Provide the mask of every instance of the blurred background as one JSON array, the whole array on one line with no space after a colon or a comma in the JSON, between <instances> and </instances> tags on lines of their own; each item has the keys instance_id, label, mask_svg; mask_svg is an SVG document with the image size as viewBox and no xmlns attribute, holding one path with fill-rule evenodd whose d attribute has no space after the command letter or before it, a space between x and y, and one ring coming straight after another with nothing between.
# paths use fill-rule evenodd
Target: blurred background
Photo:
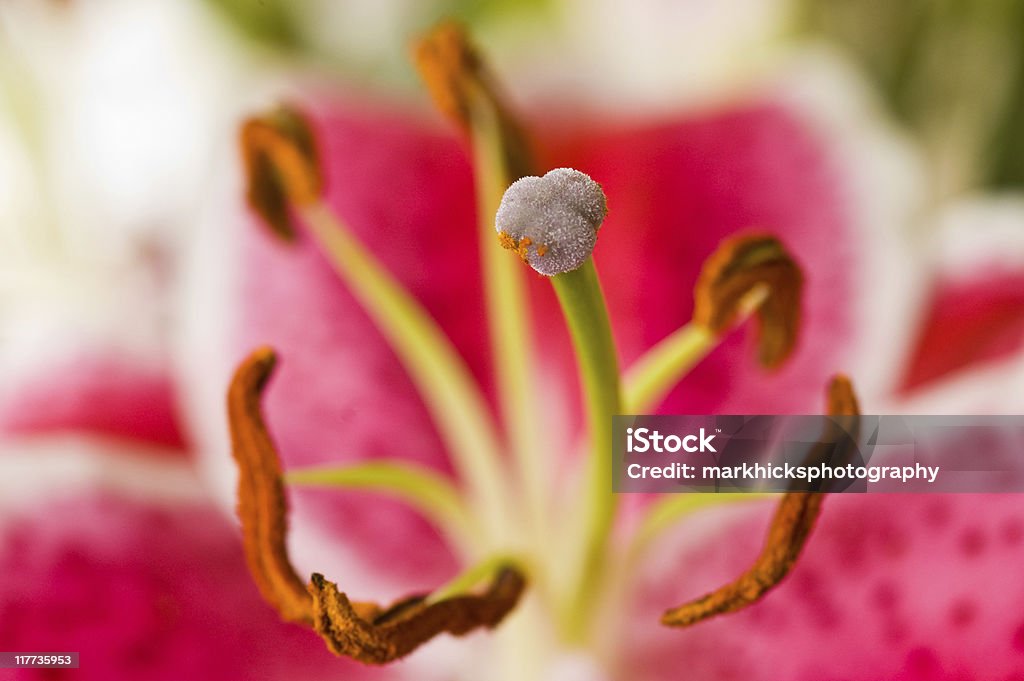
<instances>
[{"instance_id":1,"label":"blurred background","mask_svg":"<svg viewBox=\"0 0 1024 681\"><path fill-rule=\"evenodd\" d=\"M226 463L211 465L202 452L206 439L190 410L194 369L182 369L182 352L197 353L193 317L220 295L198 271L210 266L196 247L203 234L238 212L241 187L235 141L240 119L296 92L339 90L434 120L409 56L409 40L445 16L461 19L488 54L513 103L531 118L618 129L649 120L680 120L741 106L771 91L813 121L851 177L874 179L873 190L855 194L881 263L866 310L879 319L852 365L875 409L1020 411L1024 331L1024 2L1013 0L829 0L488 0L4 0L0 5L0 538L0 650L36 650L58 640L83 650L81 678L297 678L335 668L320 644L277 622L247 581L225 486L210 480ZM210 564L206 578L178 582L182 563ZM239 625L231 611L258 613ZM167 539L188 536L179 551Z\"/></svg>"}]
</instances>

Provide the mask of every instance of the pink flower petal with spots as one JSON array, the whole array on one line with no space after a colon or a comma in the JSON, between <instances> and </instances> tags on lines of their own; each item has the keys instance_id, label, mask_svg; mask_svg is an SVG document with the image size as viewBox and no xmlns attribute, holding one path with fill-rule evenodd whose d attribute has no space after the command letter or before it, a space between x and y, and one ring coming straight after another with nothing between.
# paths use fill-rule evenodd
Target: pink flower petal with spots
<instances>
[{"instance_id":1,"label":"pink flower petal with spots","mask_svg":"<svg viewBox=\"0 0 1024 681\"><path fill-rule=\"evenodd\" d=\"M666 413L799 412L815 409L817 391L845 360L856 334L853 305L855 274L866 253L844 194L843 178L830 151L794 113L772 104L754 103L685 120L612 132L598 132L576 138L563 154L567 164L586 169L606 190L611 210L595 252L623 360L627 365L648 348L690 320L693 306L692 289L703 263L726 235L746 230L767 231L777 235L796 257L806 275L803 327L799 348L781 371L771 376L758 366L746 332L737 333L688 375L661 407Z\"/></svg>"},{"instance_id":2,"label":"pink flower petal with spots","mask_svg":"<svg viewBox=\"0 0 1024 681\"><path fill-rule=\"evenodd\" d=\"M193 321L210 310L209 293L222 296L226 314L215 313L202 322L185 363L203 362L200 398L187 401L224 496L233 497L233 467L226 454L223 394L235 362L255 346L269 344L277 350L281 361L265 397L266 414L286 467L380 459L406 459L450 474L451 465L422 401L387 342L314 245L304 237L291 247L275 239L248 213L220 229L207 275L215 281L199 290ZM346 102L313 108L315 127L327 177L328 200L370 250L431 312L458 348L486 392L490 378L474 219L472 178L464 150L454 137L399 114ZM358 567L388 565L380 574L398 580L393 595L432 588L452 575L456 564L434 529L404 506L370 495L335 491L295 490L295 525L328 529L324 542L350 543L354 550L339 567L339 579Z\"/></svg>"},{"instance_id":3,"label":"pink flower petal with spots","mask_svg":"<svg viewBox=\"0 0 1024 681\"><path fill-rule=\"evenodd\" d=\"M830 496L809 545L789 577L761 601L740 613L722 616L682 631L661 627L657 620L666 606L697 597L739 574L759 552L769 514L767 504L705 513L682 525L653 548L634 585L622 665L634 679L675 679L681 667L694 679L783 679L787 681L886 679L933 681L953 679L1007 680L1024 674L1024 619L1015 568L1024 558L1024 511L1016 495L920 495Z\"/></svg>"},{"instance_id":4,"label":"pink flower petal with spots","mask_svg":"<svg viewBox=\"0 0 1024 681\"><path fill-rule=\"evenodd\" d=\"M692 287L704 258L730 232L755 227L778 231L808 270L807 328L803 349L789 367L771 379L759 369L740 333L686 380L665 409L698 412L742 409L806 410L848 349L844 344L820 340L840 329L839 338L856 338L855 324L845 302L853 296L853 274L859 257L835 159L809 128L779 105L764 103L704 114L691 120L608 131L590 131L546 146L549 163L579 166L605 185L611 210L596 251L624 359L628 361L688 320L692 305ZM367 316L308 240L288 248L275 240L253 219L229 227L220 251L222 272L214 286L227 287L227 314L217 313L199 342L223 346L223 363L206 376L227 376L229 363L264 342L277 348L283 361L267 394L266 410L287 466L391 457L407 458L448 472L449 464L428 415L396 359ZM390 271L425 305L458 348L487 393L491 385L473 209L472 179L462 143L407 118L346 104L320 104L313 113L327 179L329 202ZM343 493L296 494L313 512L338 520L337 535L353 541L370 561L394 563L409 545L422 546L409 571L427 581L451 570L451 562L428 529L397 506L345 499ZM572 425L579 423L574 366L563 324L545 283L529 273L543 340L536 367L545 375L545 400ZM224 438L220 412L199 416L204 436ZM208 453L223 458L223 448L206 446ZM207 383L203 390L223 390L224 383Z\"/></svg>"},{"instance_id":5,"label":"pink flower petal with spots","mask_svg":"<svg viewBox=\"0 0 1024 681\"><path fill-rule=\"evenodd\" d=\"M4 671L4 679L152 680L209 679L349 679L370 678L363 666L333 657L317 637L301 627L283 623L263 602L249 575L235 527L218 508L193 491L198 484L183 464L150 464L146 453L86 451L78 460L67 442L55 442L47 447L9 455L0 466L5 479L0 516L0 636L5 651L79 651L80 669ZM376 672L372 679L390 679L392 674ZM99 468L89 462L103 460Z\"/></svg>"}]
</instances>

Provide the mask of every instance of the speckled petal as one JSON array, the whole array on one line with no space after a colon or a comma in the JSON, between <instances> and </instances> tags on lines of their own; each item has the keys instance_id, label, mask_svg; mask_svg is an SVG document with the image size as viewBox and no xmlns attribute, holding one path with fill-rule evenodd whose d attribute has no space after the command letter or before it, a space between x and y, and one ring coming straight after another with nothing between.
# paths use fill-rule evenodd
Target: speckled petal
<instances>
[{"instance_id":1,"label":"speckled petal","mask_svg":"<svg viewBox=\"0 0 1024 681\"><path fill-rule=\"evenodd\" d=\"M758 552L770 511L769 504L707 512L684 524L657 546L635 585L623 663L633 679L649 681L675 679L681 667L694 680L865 681L871 679L930 681L968 679L1000 681L1019 678L1024 666L1024 596L1017 584L1017 567L1024 558L1024 509L1015 495L905 495L833 496L829 498L818 526L794 571L778 588L744 612L721 617L687 630L664 629L657 622L664 605L711 589L739 573Z\"/></svg>"},{"instance_id":2,"label":"speckled petal","mask_svg":"<svg viewBox=\"0 0 1024 681\"><path fill-rule=\"evenodd\" d=\"M5 671L3 679L105 681L144 679L151 681L226 679L363 679L363 667L330 655L316 635L296 625L283 623L261 598L246 568L236 527L215 505L194 494L167 493L166 485L153 478L122 476L118 485L101 484L80 470L70 485L53 485L60 477L20 476L14 484L7 458L3 469L9 484L33 485L33 495L13 504L11 490L5 487L0 519L0 637L6 650L80 652L80 669ZM189 474L161 465L164 481L184 482ZM35 452L36 468L50 460L49 453ZM65 468L71 461L58 456ZM66 449L55 443L54 453ZM120 465L110 458L107 467ZM392 678L378 673L374 679Z\"/></svg>"},{"instance_id":3,"label":"speckled petal","mask_svg":"<svg viewBox=\"0 0 1024 681\"><path fill-rule=\"evenodd\" d=\"M191 301L184 364L190 368L185 380L189 393L186 406L201 443L203 463L225 505L233 506L234 470L228 455L223 395L236 362L256 346L269 345L276 350L281 363L263 399L266 417L286 467L388 458L413 461L450 474L451 464L427 411L402 366L376 327L309 238L301 236L295 244L282 244L251 215L236 212L233 221L213 225L198 245L203 263ZM328 202L391 273L426 307L452 340L487 393L490 385L471 172L459 140L405 116L360 104L324 100L308 108L325 165ZM371 566L386 586L375 595L383 600L433 588L453 575L456 563L435 530L408 508L375 495L334 490L293 490L292 526L309 537L295 542L295 561L336 577L342 584L355 565ZM242 197L238 194L229 209L237 211ZM327 557L342 546L344 557Z\"/></svg>"},{"instance_id":4,"label":"speckled petal","mask_svg":"<svg viewBox=\"0 0 1024 681\"><path fill-rule=\"evenodd\" d=\"M752 104L683 121L590 135L564 152L574 167L584 168L606 189L609 211L595 256L625 364L690 319L693 305L692 289L702 264L724 237L750 228L779 236L806 273L803 327L796 352L780 372L768 374L760 368L744 333L736 333L688 376L662 407L666 413L769 412L809 410L817 406L817 390L843 361L846 339L856 333L852 310L854 269L858 266L862 244L845 201L843 180L827 147L788 110L768 104Z\"/></svg>"}]
</instances>

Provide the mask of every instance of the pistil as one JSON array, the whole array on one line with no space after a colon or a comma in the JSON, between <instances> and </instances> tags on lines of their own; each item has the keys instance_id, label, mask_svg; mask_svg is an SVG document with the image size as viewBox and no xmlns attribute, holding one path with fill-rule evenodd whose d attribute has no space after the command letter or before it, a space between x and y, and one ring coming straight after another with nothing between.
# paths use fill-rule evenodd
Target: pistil
<instances>
[{"instance_id":1,"label":"pistil","mask_svg":"<svg viewBox=\"0 0 1024 681\"><path fill-rule=\"evenodd\" d=\"M579 269L554 276L552 281L573 340L584 396L589 446L583 477L584 491L583 499L582 528L573 528L572 536L582 540L570 564L575 565L564 616L569 637L578 641L585 639L597 590L603 578L605 560L616 507L616 498L612 491L610 417L620 412L621 403L618 359L605 302L593 261L589 257Z\"/></svg>"},{"instance_id":2,"label":"pistil","mask_svg":"<svg viewBox=\"0 0 1024 681\"><path fill-rule=\"evenodd\" d=\"M539 177L524 177L512 184L504 194L495 219L500 243L514 251L535 270L550 278L571 335L581 380L588 430L588 453L583 474L582 511L577 525L567 531L577 542L569 552L566 585L558 591L568 594L559 607L566 637L579 642L586 637L594 595L602 580L609 537L615 513L615 497L611 491L611 445L609 424L611 417L619 412L621 403L618 359L603 293L591 255L601 225L607 213L606 197L598 184L578 170L560 168Z\"/></svg>"}]
</instances>

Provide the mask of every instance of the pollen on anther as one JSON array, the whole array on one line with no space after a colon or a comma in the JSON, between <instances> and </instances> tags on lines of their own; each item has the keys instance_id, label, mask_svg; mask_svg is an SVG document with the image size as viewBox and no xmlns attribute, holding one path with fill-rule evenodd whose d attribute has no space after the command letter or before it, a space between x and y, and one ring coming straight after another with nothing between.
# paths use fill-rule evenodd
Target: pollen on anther
<instances>
[{"instance_id":1,"label":"pollen on anther","mask_svg":"<svg viewBox=\"0 0 1024 681\"><path fill-rule=\"evenodd\" d=\"M591 254L596 244L597 233L607 213L606 197L599 184L582 172L567 168L558 168L541 177L525 177L518 180L507 189L496 214L496 227L501 245L518 253L522 259L542 275L551 276L574 270L581 266Z\"/></svg>"}]
</instances>

